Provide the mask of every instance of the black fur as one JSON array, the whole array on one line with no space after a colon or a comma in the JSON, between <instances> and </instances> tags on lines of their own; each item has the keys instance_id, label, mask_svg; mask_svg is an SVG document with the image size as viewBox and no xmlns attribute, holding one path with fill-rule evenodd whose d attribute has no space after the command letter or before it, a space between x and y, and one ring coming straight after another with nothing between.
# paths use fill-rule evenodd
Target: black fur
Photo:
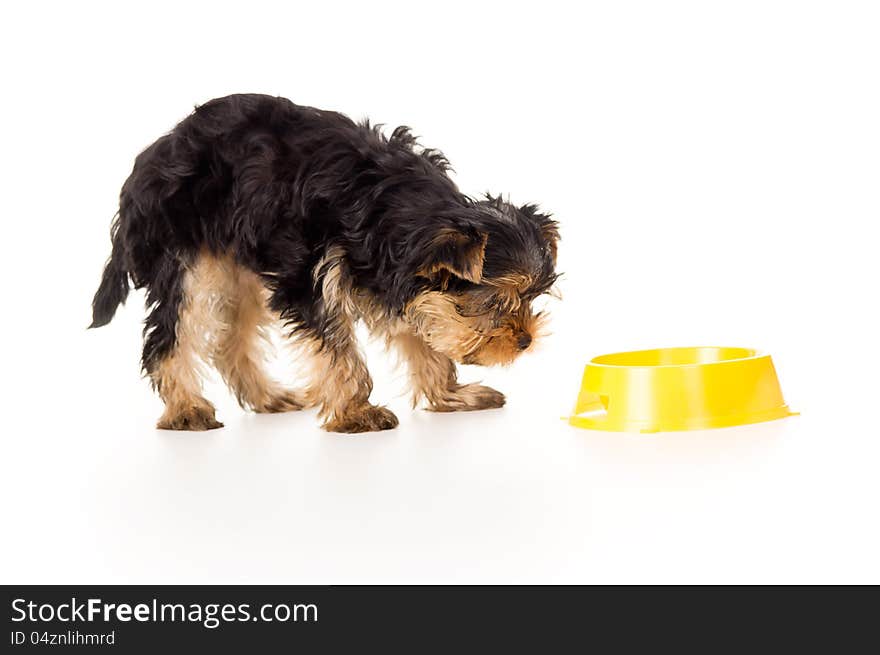
<instances>
[{"instance_id":1,"label":"black fur","mask_svg":"<svg viewBox=\"0 0 880 655\"><path fill-rule=\"evenodd\" d=\"M312 271L329 246L341 245L354 286L367 290L391 313L402 311L408 301L433 282L416 272L456 253L437 252L436 236L440 230L455 230L468 236L488 235L483 273L489 277L527 269L533 278L532 296L546 291L555 278L547 234L556 224L532 206L516 209L497 199L473 200L461 193L447 174L449 163L439 151L419 148L407 127L398 127L389 138L367 123L357 124L341 114L297 105L285 99L260 95L236 95L209 101L141 153L121 191L119 212L112 231L112 254L93 302L93 327L107 324L129 291L129 277L136 288L147 288L150 311L146 322L143 364L148 369L173 347L183 270L202 247L216 253L232 253L239 263L262 275L271 291L271 304L293 328L323 333L328 320Z\"/></svg>"}]
</instances>

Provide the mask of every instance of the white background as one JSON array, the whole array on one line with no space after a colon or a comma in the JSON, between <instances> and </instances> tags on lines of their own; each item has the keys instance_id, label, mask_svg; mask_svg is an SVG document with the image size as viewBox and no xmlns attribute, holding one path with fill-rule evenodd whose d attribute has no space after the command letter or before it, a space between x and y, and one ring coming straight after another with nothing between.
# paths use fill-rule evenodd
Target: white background
<instances>
[{"instance_id":1,"label":"white background","mask_svg":"<svg viewBox=\"0 0 880 655\"><path fill-rule=\"evenodd\" d=\"M355 3L348 8L315 9L319 3L22 3L2 10L2 368L4 406L0 463L0 581L153 583L512 582L880 582L877 266L880 157L880 22L875 2L476 3ZM138 372L142 295L133 295L110 327L88 332L90 301L109 250L108 228L120 188L136 154L201 102L233 92L263 92L385 123L412 125L425 144L445 150L466 193L505 192L516 202L537 200L561 221L562 302L553 302L553 333L538 352L503 370L463 370L462 378L485 380L508 394L507 408L478 414L436 415L409 409L401 374L375 345L368 348L377 402L389 402L402 421L396 431L358 436L323 434L312 411L276 416L245 415L215 382L207 387L226 429L200 434L155 431L160 404ZM755 346L773 354L788 401L802 416L749 427L644 436L575 430L559 419L574 403L583 365L596 354L644 347L703 344Z\"/></svg>"}]
</instances>

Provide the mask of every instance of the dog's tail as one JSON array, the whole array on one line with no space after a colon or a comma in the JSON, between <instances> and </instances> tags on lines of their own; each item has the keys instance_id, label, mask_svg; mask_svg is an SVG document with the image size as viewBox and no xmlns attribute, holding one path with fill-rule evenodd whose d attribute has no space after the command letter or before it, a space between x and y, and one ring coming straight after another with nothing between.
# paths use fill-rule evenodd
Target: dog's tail
<instances>
[{"instance_id":1,"label":"dog's tail","mask_svg":"<svg viewBox=\"0 0 880 655\"><path fill-rule=\"evenodd\" d=\"M112 249L111 254L103 271L101 282L92 302L93 320L89 328L94 328L106 325L111 321L119 305L124 303L130 289L129 280L129 274L123 263L123 248L118 233L118 215L113 224L111 230Z\"/></svg>"}]
</instances>

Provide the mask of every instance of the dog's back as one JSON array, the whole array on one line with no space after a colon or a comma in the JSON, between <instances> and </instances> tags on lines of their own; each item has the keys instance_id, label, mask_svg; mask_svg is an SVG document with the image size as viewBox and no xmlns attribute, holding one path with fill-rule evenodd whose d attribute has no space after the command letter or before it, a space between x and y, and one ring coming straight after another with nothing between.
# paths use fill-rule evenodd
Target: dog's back
<instances>
[{"instance_id":1,"label":"dog's back","mask_svg":"<svg viewBox=\"0 0 880 655\"><path fill-rule=\"evenodd\" d=\"M300 228L293 195L297 187L289 177L295 176L302 163L333 141L348 142L358 134L358 127L343 115L295 105L287 99L260 95L236 95L217 99L200 106L169 133L156 141L137 157L131 174L122 187L117 231L113 242L121 247L122 264L129 271L136 287L148 286L169 250L184 258L205 247L217 253L233 249L240 258L259 266L255 251L283 225L288 242L308 237L301 228L291 235L291 228Z\"/></svg>"}]
</instances>

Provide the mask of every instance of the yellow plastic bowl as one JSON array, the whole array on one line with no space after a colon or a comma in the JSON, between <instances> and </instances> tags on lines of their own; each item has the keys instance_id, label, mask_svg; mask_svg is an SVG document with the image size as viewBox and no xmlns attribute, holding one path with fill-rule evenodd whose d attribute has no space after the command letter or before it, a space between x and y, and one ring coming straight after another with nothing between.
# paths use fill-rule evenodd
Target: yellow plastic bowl
<instances>
[{"instance_id":1,"label":"yellow plastic bowl","mask_svg":"<svg viewBox=\"0 0 880 655\"><path fill-rule=\"evenodd\" d=\"M794 414L785 403L771 357L751 349L726 347L683 347L615 353L594 358L586 366L579 395L569 423L577 427L609 431L643 432L695 430L733 426L780 419Z\"/></svg>"}]
</instances>

